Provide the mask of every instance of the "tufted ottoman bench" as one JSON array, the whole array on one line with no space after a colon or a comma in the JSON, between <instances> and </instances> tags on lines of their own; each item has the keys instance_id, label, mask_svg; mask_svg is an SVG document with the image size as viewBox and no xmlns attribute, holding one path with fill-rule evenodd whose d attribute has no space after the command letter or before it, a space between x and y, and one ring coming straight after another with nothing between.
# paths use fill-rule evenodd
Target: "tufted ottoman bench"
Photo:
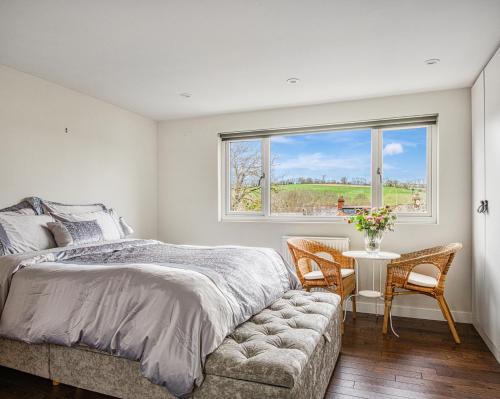
<instances>
[{"instance_id":1,"label":"tufted ottoman bench","mask_svg":"<svg viewBox=\"0 0 500 399\"><path fill-rule=\"evenodd\" d=\"M226 338L219 348L206 359L204 383L194 393L195 399L264 399L285 398L304 399L323 398L341 348L341 314L340 297L335 294L320 292L289 291L279 300L238 327L232 335Z\"/></svg>"}]
</instances>

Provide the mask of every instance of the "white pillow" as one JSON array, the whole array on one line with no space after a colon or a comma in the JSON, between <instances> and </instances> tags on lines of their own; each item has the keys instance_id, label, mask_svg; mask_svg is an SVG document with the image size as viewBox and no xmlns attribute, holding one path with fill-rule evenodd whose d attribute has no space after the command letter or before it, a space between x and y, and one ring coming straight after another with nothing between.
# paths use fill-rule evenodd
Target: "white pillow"
<instances>
[{"instance_id":1,"label":"white pillow","mask_svg":"<svg viewBox=\"0 0 500 399\"><path fill-rule=\"evenodd\" d=\"M47 213L52 214L59 214L76 215L105 210L107 208L102 204L75 205L69 204L65 204L49 201L43 201L43 205Z\"/></svg>"},{"instance_id":2,"label":"white pillow","mask_svg":"<svg viewBox=\"0 0 500 399\"><path fill-rule=\"evenodd\" d=\"M27 200L23 200L17 204L6 208L0 209L0 213L3 215L7 214L28 215L35 215L37 214L31 205Z\"/></svg>"},{"instance_id":3,"label":"white pillow","mask_svg":"<svg viewBox=\"0 0 500 399\"><path fill-rule=\"evenodd\" d=\"M0 255L14 254L19 253L42 250L56 247L55 240L47 227L47 223L55 221L51 215L35 215L13 214L8 212L6 213L0 213Z\"/></svg>"},{"instance_id":4,"label":"white pillow","mask_svg":"<svg viewBox=\"0 0 500 399\"><path fill-rule=\"evenodd\" d=\"M91 212L75 214L51 213L55 218L62 221L74 222L87 221L91 221L95 220L101 229L103 234L103 239L106 241L117 240L125 237L115 212L111 209L109 210L103 210L95 212Z\"/></svg>"},{"instance_id":5,"label":"white pillow","mask_svg":"<svg viewBox=\"0 0 500 399\"><path fill-rule=\"evenodd\" d=\"M131 235L134 233L134 229L125 221L123 217L119 217L119 221L121 228L123 232L124 237L126 237Z\"/></svg>"}]
</instances>

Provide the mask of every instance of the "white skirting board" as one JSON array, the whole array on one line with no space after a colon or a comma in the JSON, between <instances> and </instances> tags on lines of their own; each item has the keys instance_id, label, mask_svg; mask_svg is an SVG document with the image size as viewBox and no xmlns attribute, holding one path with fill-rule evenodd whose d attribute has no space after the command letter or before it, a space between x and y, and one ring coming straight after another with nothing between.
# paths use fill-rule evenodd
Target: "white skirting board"
<instances>
[{"instance_id":1,"label":"white skirting board","mask_svg":"<svg viewBox=\"0 0 500 399\"><path fill-rule=\"evenodd\" d=\"M489 349L493 354L498 362L500 363L500 348L497 347L489 338L484 332L478 323L473 322L473 325L476 330L483 340Z\"/></svg>"},{"instance_id":2,"label":"white skirting board","mask_svg":"<svg viewBox=\"0 0 500 399\"><path fill-rule=\"evenodd\" d=\"M420 308L409 306L403 306L392 303L392 315L397 316L414 318L432 320L438 320L445 321L439 308L434 309L430 308ZM357 303L357 312L364 313L376 314L376 306L374 301L370 302L361 302L358 298ZM472 324L472 313L463 311L451 311L456 322ZM384 310L384 303L382 299L378 303L378 314L383 316ZM351 311L351 304L350 301L347 305L347 309Z\"/></svg>"}]
</instances>

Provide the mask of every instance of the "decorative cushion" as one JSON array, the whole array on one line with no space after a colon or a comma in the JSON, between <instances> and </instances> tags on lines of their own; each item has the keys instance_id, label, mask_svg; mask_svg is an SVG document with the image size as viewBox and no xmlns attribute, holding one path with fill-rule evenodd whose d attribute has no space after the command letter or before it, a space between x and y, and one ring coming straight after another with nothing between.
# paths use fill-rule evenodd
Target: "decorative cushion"
<instances>
[{"instance_id":1,"label":"decorative cushion","mask_svg":"<svg viewBox=\"0 0 500 399\"><path fill-rule=\"evenodd\" d=\"M47 223L55 221L50 215L29 215L10 212L0 213L0 256L4 255L43 250L55 247L55 243L51 233L47 227Z\"/></svg>"},{"instance_id":2,"label":"decorative cushion","mask_svg":"<svg viewBox=\"0 0 500 399\"><path fill-rule=\"evenodd\" d=\"M103 241L103 233L98 223L94 220L91 221L70 222L64 221L59 221L48 223L48 227L52 233L58 246L61 247L65 247L71 245L77 245Z\"/></svg>"},{"instance_id":3,"label":"decorative cushion","mask_svg":"<svg viewBox=\"0 0 500 399\"><path fill-rule=\"evenodd\" d=\"M95 212L91 212L76 214L69 214L51 213L57 220L69 222L96 221L102 232L103 241L117 240L126 237L121 227L120 222L115 212L111 209L109 210L103 210Z\"/></svg>"},{"instance_id":4,"label":"decorative cushion","mask_svg":"<svg viewBox=\"0 0 500 399\"><path fill-rule=\"evenodd\" d=\"M324 278L322 272L319 270L315 270L304 275L305 280L311 280L322 279ZM345 278L353 274L354 274L354 269L341 269L341 274L342 278Z\"/></svg>"},{"instance_id":5,"label":"decorative cushion","mask_svg":"<svg viewBox=\"0 0 500 399\"><path fill-rule=\"evenodd\" d=\"M330 337L326 329L332 319L338 316L338 308L340 304L340 297L335 294L320 292L289 291L279 300L238 327L207 359L205 367L206 374L291 388L295 385L316 347L324 340L336 339L340 337Z\"/></svg>"},{"instance_id":6,"label":"decorative cushion","mask_svg":"<svg viewBox=\"0 0 500 399\"><path fill-rule=\"evenodd\" d=\"M431 276L425 275L418 273L414 272L410 272L408 280L408 283L419 286L432 288L436 286L437 286L438 282L437 279Z\"/></svg>"}]
</instances>

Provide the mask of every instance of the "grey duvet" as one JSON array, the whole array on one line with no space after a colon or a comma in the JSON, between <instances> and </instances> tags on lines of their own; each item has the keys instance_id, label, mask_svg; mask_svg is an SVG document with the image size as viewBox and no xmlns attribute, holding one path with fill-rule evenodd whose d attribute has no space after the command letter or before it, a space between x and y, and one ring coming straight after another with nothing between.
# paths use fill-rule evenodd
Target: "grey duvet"
<instances>
[{"instance_id":1,"label":"grey duvet","mask_svg":"<svg viewBox=\"0 0 500 399\"><path fill-rule=\"evenodd\" d=\"M298 286L297 278L275 250L265 248L176 246L149 240L123 240L118 242L65 249L50 250L26 255L0 257L0 336L32 343L50 343L68 346L83 345L140 362L142 374L151 381L164 386L174 395L180 397L187 396L203 379L203 366L206 356L215 350L237 326L281 297L287 291Z\"/></svg>"}]
</instances>

